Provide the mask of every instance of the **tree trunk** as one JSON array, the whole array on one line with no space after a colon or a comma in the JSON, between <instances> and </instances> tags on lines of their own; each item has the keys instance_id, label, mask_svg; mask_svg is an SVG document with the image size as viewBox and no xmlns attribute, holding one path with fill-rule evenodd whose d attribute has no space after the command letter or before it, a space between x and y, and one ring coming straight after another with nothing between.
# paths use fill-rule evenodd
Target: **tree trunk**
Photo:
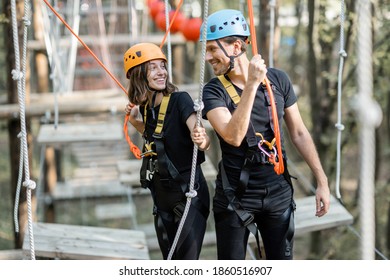
<instances>
[{"instance_id":1,"label":"tree trunk","mask_svg":"<svg viewBox=\"0 0 390 280\"><path fill-rule=\"evenodd\" d=\"M5 41L6 63L6 70L9 74L7 79L8 99L8 103L18 103L18 94L16 82L12 78L11 72L15 67L15 51L13 47L12 23L11 6L9 0L5 0L3 5L6 18L10 20L5 25L4 39ZM16 194L16 190L19 171L20 147L20 142L18 136L21 129L20 119L13 119L8 121L8 125L9 139L11 176L10 177L12 201L14 199ZM22 247L24 235L27 223L27 212L26 189L22 188L21 190L19 206L19 218L20 234L15 233L15 247L20 248ZM22 42L23 38L23 24L21 20L23 16L20 11L24 11L24 5L23 1L20 0L16 1L18 14L17 17L18 26L19 42ZM32 137L27 137L27 142L29 149L28 153L30 159L32 154ZM26 119L26 128L28 132L30 128L30 123L28 119ZM33 205L35 205L35 199L34 197ZM28 100L27 95L25 100Z\"/></svg>"}]
</instances>

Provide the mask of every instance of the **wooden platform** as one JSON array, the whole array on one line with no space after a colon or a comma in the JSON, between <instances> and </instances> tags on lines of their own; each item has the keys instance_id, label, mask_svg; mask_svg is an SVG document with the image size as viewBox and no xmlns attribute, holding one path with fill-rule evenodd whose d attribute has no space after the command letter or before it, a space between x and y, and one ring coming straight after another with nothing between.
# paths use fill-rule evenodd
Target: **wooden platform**
<instances>
[{"instance_id":1,"label":"wooden platform","mask_svg":"<svg viewBox=\"0 0 390 280\"><path fill-rule=\"evenodd\" d=\"M117 181L107 182L103 184L79 184L79 185L68 183L57 183L56 187L52 195L52 199L57 201L64 200L70 200L92 198L117 197L122 196L126 196L127 192L126 187L121 184Z\"/></svg>"},{"instance_id":2,"label":"wooden platform","mask_svg":"<svg viewBox=\"0 0 390 280\"><path fill-rule=\"evenodd\" d=\"M26 258L25 256L25 252L21 249L16 249L12 250L0 250L0 260L22 260Z\"/></svg>"},{"instance_id":3,"label":"wooden platform","mask_svg":"<svg viewBox=\"0 0 390 280\"><path fill-rule=\"evenodd\" d=\"M69 143L87 141L118 141L123 139L123 133L122 128L120 124L111 122L112 123L90 123L86 124L80 123L67 123L61 124L55 129L54 125L41 125L37 139L38 143L45 144L54 144Z\"/></svg>"},{"instance_id":4,"label":"wooden platform","mask_svg":"<svg viewBox=\"0 0 390 280\"><path fill-rule=\"evenodd\" d=\"M150 258L146 243L145 235L142 231L119 229L95 227L44 223L33 223L34 244L36 257L55 259L95 260L101 259L146 260ZM28 257L30 251L28 233L27 233L24 240L23 249Z\"/></svg>"},{"instance_id":5,"label":"wooden platform","mask_svg":"<svg viewBox=\"0 0 390 280\"><path fill-rule=\"evenodd\" d=\"M315 196L309 196L301 198L295 200L297 205L295 216L295 221L296 233L297 235L309 232L321 230L331 228L337 227L343 225L349 225L353 223L353 217L347 210L335 197L331 196L329 212L324 216L319 218L315 216Z\"/></svg>"}]
</instances>

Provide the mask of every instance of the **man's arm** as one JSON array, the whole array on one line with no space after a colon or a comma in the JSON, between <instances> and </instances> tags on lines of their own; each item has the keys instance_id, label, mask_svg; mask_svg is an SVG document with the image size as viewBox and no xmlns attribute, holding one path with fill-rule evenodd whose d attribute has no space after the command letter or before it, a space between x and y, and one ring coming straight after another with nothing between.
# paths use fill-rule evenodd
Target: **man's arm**
<instances>
[{"instance_id":1,"label":"man's arm","mask_svg":"<svg viewBox=\"0 0 390 280\"><path fill-rule=\"evenodd\" d=\"M297 103L285 109L285 115L284 119L288 129L292 142L308 165L313 173L317 181L316 196L316 216L320 217L324 215L328 212L330 204L330 192L327 177L323 169L315 146L311 136L302 120Z\"/></svg>"},{"instance_id":2,"label":"man's arm","mask_svg":"<svg viewBox=\"0 0 390 280\"><path fill-rule=\"evenodd\" d=\"M211 110L207 113L207 117L210 123L219 135L229 144L237 147L240 146L247 132L250 120L252 110L257 89L260 84L260 82L264 80L267 70L263 60L260 55L256 55L252 59L249 64L247 81L242 93L240 102L232 115L226 107L221 107Z\"/></svg>"}]
</instances>

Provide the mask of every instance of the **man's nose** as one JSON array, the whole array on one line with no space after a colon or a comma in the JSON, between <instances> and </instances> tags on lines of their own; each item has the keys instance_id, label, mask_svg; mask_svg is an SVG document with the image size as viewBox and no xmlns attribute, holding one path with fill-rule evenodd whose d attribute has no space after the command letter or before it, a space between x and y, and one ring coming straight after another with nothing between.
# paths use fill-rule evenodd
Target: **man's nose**
<instances>
[{"instance_id":1,"label":"man's nose","mask_svg":"<svg viewBox=\"0 0 390 280\"><path fill-rule=\"evenodd\" d=\"M211 59L212 59L212 55L210 54L211 53L206 51L205 60L208 61Z\"/></svg>"}]
</instances>

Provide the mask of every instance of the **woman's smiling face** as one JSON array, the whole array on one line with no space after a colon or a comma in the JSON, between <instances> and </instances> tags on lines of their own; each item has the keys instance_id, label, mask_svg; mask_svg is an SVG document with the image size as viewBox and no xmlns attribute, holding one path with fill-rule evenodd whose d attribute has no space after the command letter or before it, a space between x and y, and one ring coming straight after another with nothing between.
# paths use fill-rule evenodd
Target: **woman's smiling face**
<instances>
[{"instance_id":1,"label":"woman's smiling face","mask_svg":"<svg viewBox=\"0 0 390 280\"><path fill-rule=\"evenodd\" d=\"M155 59L157 60L151 60L149 63L147 73L147 78L149 85L150 88L159 91L164 90L166 87L167 75L166 63L164 60L160 59Z\"/></svg>"}]
</instances>

